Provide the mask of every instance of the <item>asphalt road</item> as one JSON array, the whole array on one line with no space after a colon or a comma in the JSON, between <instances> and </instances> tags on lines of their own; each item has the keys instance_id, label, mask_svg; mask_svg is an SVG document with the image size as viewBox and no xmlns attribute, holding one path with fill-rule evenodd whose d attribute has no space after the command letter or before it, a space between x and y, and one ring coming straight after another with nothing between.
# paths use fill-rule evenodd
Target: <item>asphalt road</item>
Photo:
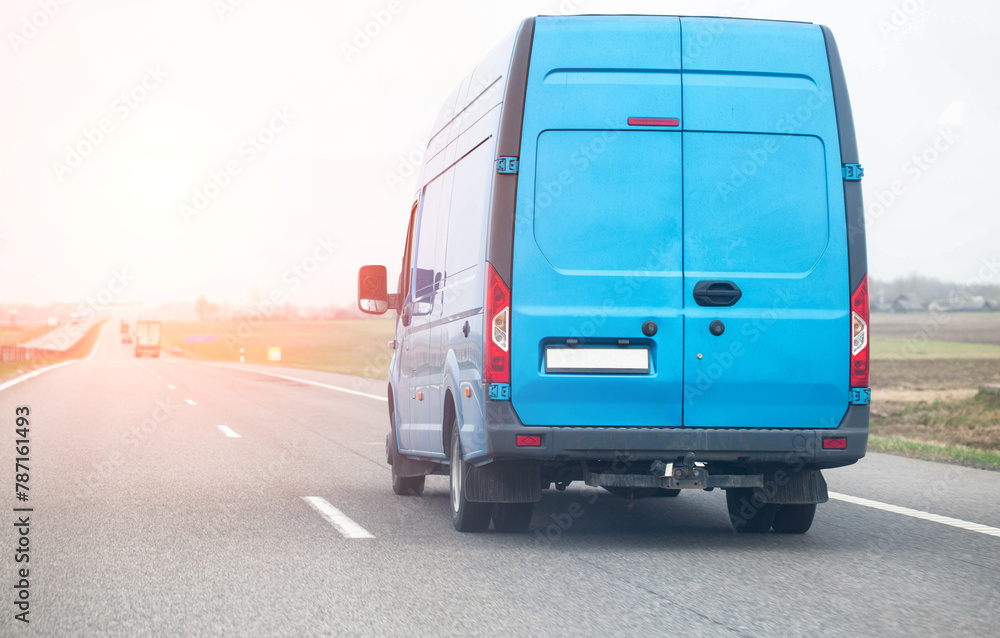
<instances>
[{"instance_id":1,"label":"asphalt road","mask_svg":"<svg viewBox=\"0 0 1000 638\"><path fill-rule=\"evenodd\" d=\"M565 492L545 491L528 535L460 534L450 526L447 477L429 477L424 498L394 497L383 449L386 422L383 383L319 372L283 370L309 384L238 369L167 359L135 359L109 327L95 357L42 374L0 392L1 466L7 472L6 520L1 519L2 635L549 635L826 636L995 635L1000 624L1000 536L836 499L819 507L813 529L805 536L736 535L730 531L723 492L686 492L677 498L626 502L596 489L574 486ZM999 528L1000 473L872 454L855 466L825 473L833 493ZM30 504L30 627L14 620L15 547L18 540L13 507ZM31 407L30 502L14 500L14 410L19 404ZM348 538L303 497L321 497L374 538Z\"/></svg>"}]
</instances>

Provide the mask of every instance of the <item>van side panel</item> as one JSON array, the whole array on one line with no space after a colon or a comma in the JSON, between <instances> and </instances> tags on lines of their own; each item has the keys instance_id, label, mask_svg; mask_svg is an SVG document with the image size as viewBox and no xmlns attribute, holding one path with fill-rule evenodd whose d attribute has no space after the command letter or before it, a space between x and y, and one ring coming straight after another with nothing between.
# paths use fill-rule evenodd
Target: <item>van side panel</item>
<instances>
[{"instance_id":1,"label":"van side panel","mask_svg":"<svg viewBox=\"0 0 1000 638\"><path fill-rule=\"evenodd\" d=\"M414 263L411 301L409 305L410 322L403 340L402 346L411 366L411 385L408 399L410 403L409 422L404 426L408 431L408 449L431 452L436 440L435 433L440 427L433 415L438 410L431 408L440 402L439 386L436 382L441 359L433 328L441 320L443 311L439 299L445 252L446 231L454 177L453 173L446 171L427 184L423 190L417 221L417 242Z\"/></svg>"},{"instance_id":2,"label":"van side panel","mask_svg":"<svg viewBox=\"0 0 1000 638\"><path fill-rule=\"evenodd\" d=\"M478 449L484 449L482 430L482 387L481 383L482 311L484 288L484 263L495 150L507 72L516 33L510 34L455 89L442 107L427 145L427 154L420 176L419 207L415 224L416 248L411 277L411 296L403 302L410 317L409 325L397 324L397 337L401 345L396 353L394 372L395 399L399 415L398 442L402 451L426 457L444 458L443 421L446 400L454 401L459 421L467 438L478 438ZM469 388L470 396L464 397L464 388Z\"/></svg>"},{"instance_id":3,"label":"van side panel","mask_svg":"<svg viewBox=\"0 0 1000 638\"><path fill-rule=\"evenodd\" d=\"M443 317L437 329L439 351L446 357L440 379L442 400L450 392L456 403L464 450L469 451L483 448L482 432L483 392L482 378L483 308L485 277L484 259L492 184L494 173L495 132L499 123L500 107L496 107L459 139L460 159L452 170L455 177L447 235L444 270L445 276L439 299L443 309ZM445 444L443 435L436 443L443 453ZM441 423L444 406L436 417ZM464 396L467 388L470 396Z\"/></svg>"},{"instance_id":4,"label":"van side panel","mask_svg":"<svg viewBox=\"0 0 1000 638\"><path fill-rule=\"evenodd\" d=\"M841 164L836 118L823 32L817 26L790 23L681 18L682 40L707 43L696 50L685 46L683 62L684 114L685 427L834 428L840 423L849 403L849 275ZM742 290L742 298L732 307L701 307L694 302L694 285L704 280L730 280ZM715 319L723 322L726 331L717 337L708 328Z\"/></svg>"}]
</instances>

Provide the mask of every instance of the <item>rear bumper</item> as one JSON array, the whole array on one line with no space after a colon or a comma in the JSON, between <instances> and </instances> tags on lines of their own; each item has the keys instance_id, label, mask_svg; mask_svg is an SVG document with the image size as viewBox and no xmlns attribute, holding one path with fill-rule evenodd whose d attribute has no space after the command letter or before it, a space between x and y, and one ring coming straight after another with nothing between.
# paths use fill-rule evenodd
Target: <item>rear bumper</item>
<instances>
[{"instance_id":1,"label":"rear bumper","mask_svg":"<svg viewBox=\"0 0 1000 638\"><path fill-rule=\"evenodd\" d=\"M522 425L510 402L487 401L485 413L485 455L469 461L480 464L496 460L570 461L577 460L668 460L693 451L697 460L745 463L805 464L821 468L849 465L865 455L869 428L869 405L850 405L837 428L798 429L678 428L590 427L531 427ZM515 436L519 435L541 435L541 447L517 447ZM823 439L829 437L847 438L845 449L823 449Z\"/></svg>"}]
</instances>

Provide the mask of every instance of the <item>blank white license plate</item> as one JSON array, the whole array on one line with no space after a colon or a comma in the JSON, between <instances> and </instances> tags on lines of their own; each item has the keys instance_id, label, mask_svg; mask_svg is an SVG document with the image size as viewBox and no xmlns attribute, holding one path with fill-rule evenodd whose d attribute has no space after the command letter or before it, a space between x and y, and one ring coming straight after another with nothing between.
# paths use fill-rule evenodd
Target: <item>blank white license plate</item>
<instances>
[{"instance_id":1,"label":"blank white license plate","mask_svg":"<svg viewBox=\"0 0 1000 638\"><path fill-rule=\"evenodd\" d=\"M550 373L602 374L648 374L650 369L648 348L635 348L613 347L609 348L591 347L545 347L545 372Z\"/></svg>"}]
</instances>

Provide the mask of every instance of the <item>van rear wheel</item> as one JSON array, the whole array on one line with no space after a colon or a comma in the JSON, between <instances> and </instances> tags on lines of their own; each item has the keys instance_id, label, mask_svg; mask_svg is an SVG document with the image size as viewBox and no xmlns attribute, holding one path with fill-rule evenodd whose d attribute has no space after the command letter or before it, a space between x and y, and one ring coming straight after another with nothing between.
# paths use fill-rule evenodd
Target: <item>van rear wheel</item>
<instances>
[{"instance_id":1,"label":"van rear wheel","mask_svg":"<svg viewBox=\"0 0 1000 638\"><path fill-rule=\"evenodd\" d=\"M534 509L534 503L497 503L494 507L492 515L493 526L497 532L508 533L524 533L529 529Z\"/></svg>"},{"instance_id":2,"label":"van rear wheel","mask_svg":"<svg viewBox=\"0 0 1000 638\"><path fill-rule=\"evenodd\" d=\"M765 504L755 500L753 488L731 488L726 490L727 507L733 529L738 533L765 533L770 530L775 517L777 506L773 504Z\"/></svg>"},{"instance_id":3,"label":"van rear wheel","mask_svg":"<svg viewBox=\"0 0 1000 638\"><path fill-rule=\"evenodd\" d=\"M803 534L809 530L813 521L816 509L816 503L807 504L779 505L776 510L772 524L772 528L776 533L791 534Z\"/></svg>"},{"instance_id":4,"label":"van rear wheel","mask_svg":"<svg viewBox=\"0 0 1000 638\"><path fill-rule=\"evenodd\" d=\"M469 465L463 459L457 424L453 424L451 446L450 491L450 500L454 528L461 532L482 532L488 529L493 513L493 503L471 502L466 497L466 480L469 470Z\"/></svg>"}]
</instances>

